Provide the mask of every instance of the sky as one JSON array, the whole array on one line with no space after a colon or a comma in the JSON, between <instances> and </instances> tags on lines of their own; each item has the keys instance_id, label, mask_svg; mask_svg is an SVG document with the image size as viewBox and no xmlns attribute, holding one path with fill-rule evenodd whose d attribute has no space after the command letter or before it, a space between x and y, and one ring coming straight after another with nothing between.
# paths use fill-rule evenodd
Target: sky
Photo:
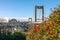
<instances>
[{"instance_id":1,"label":"sky","mask_svg":"<svg viewBox=\"0 0 60 40\"><path fill-rule=\"evenodd\" d=\"M0 17L9 17L22 18L34 18L34 9L35 5L42 6L43 4L44 8L44 15L45 17L49 16L49 15L51 11L50 9L52 8L53 9L59 5L60 5L60 0L0 0Z\"/></svg>"}]
</instances>

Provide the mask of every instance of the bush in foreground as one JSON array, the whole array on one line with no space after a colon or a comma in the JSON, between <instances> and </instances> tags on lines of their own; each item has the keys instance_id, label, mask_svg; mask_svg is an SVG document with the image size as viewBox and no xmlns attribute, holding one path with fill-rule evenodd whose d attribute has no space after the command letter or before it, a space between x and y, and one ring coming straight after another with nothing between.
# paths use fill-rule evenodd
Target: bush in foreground
<instances>
[{"instance_id":1,"label":"bush in foreground","mask_svg":"<svg viewBox=\"0 0 60 40\"><path fill-rule=\"evenodd\" d=\"M6 33L0 33L0 40L26 40L26 37L24 33L18 32L14 32L13 34L10 32Z\"/></svg>"},{"instance_id":2,"label":"bush in foreground","mask_svg":"<svg viewBox=\"0 0 60 40\"><path fill-rule=\"evenodd\" d=\"M33 27L31 30L30 29L27 35L27 38L25 39L30 40L60 40L60 5L57 9L56 7L56 11L55 9L49 16L48 20L46 20L39 24L40 25L36 27L35 23L34 25L34 29Z\"/></svg>"}]
</instances>

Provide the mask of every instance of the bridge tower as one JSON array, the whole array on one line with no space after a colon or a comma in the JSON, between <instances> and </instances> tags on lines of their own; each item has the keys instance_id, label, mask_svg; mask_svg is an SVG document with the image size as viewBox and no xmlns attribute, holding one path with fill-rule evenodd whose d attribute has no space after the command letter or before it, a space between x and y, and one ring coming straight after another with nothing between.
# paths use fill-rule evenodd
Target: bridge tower
<instances>
[{"instance_id":1,"label":"bridge tower","mask_svg":"<svg viewBox=\"0 0 60 40\"><path fill-rule=\"evenodd\" d=\"M34 13L35 18L35 22L37 22L37 9L42 9L42 21L44 21L44 6L35 6L35 15Z\"/></svg>"}]
</instances>

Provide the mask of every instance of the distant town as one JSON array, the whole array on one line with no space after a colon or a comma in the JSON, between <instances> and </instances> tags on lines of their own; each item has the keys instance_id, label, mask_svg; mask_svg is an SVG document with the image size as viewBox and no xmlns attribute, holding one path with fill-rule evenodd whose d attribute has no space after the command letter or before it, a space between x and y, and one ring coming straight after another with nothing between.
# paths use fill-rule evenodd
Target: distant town
<instances>
[{"instance_id":1,"label":"distant town","mask_svg":"<svg viewBox=\"0 0 60 40\"><path fill-rule=\"evenodd\" d=\"M5 33L9 31L10 32L14 33L14 31L24 32L28 31L28 28L30 24L28 24L32 22L31 21L31 19L23 18L25 19L18 19L20 20L16 19L12 19L4 18L0 18L0 30L1 32L5 32ZM28 21L29 19L30 21Z\"/></svg>"},{"instance_id":2,"label":"distant town","mask_svg":"<svg viewBox=\"0 0 60 40\"><path fill-rule=\"evenodd\" d=\"M0 18L0 31L2 32L6 32L4 33L10 32L14 33L15 31L22 32L27 32L29 29L30 28L34 27L33 26L34 19L30 18L22 18L18 19L12 18L8 18L4 17L6 18ZM37 21L41 23L43 21L41 20L39 21Z\"/></svg>"}]
</instances>

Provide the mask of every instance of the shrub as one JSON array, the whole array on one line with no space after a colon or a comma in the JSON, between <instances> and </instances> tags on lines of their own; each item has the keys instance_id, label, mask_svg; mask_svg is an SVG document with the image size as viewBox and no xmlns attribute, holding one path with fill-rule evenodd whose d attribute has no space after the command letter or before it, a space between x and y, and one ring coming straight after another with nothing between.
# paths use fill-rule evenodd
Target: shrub
<instances>
[{"instance_id":1,"label":"shrub","mask_svg":"<svg viewBox=\"0 0 60 40\"><path fill-rule=\"evenodd\" d=\"M60 5L57 9L56 7L56 11L55 9L49 16L48 20L46 20L39 24L39 26L37 26L34 24L35 25L33 29L32 27L31 31L30 29L27 35L27 40L60 40ZM35 26L36 26L36 27L35 28Z\"/></svg>"},{"instance_id":2,"label":"shrub","mask_svg":"<svg viewBox=\"0 0 60 40\"><path fill-rule=\"evenodd\" d=\"M14 32L13 34L10 32L6 32L8 33L0 33L0 40L26 40L26 35L24 33L18 32Z\"/></svg>"}]
</instances>

